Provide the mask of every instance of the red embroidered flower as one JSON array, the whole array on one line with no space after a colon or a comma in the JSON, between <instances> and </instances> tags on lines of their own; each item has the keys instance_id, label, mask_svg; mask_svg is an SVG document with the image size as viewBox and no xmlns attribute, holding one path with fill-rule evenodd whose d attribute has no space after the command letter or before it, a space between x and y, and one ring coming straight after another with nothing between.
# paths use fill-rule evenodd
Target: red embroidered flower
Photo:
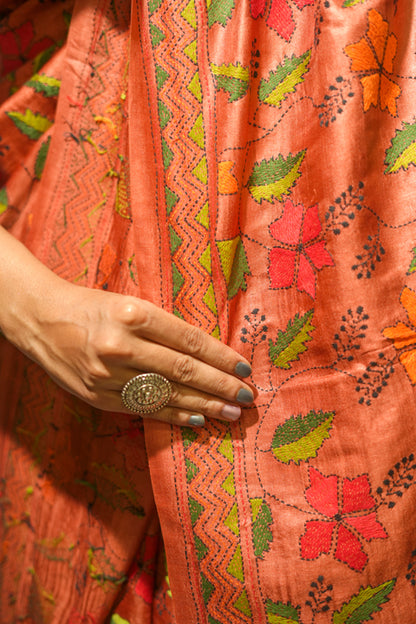
<instances>
[{"instance_id":1,"label":"red embroidered flower","mask_svg":"<svg viewBox=\"0 0 416 624\"><path fill-rule=\"evenodd\" d=\"M316 284L315 270L334 265L332 258L325 248L317 204L306 209L301 205L294 206L288 199L284 204L283 215L270 226L270 233L281 245L272 249L269 256L270 264L269 272L272 288L287 288L296 283L298 290L304 291L314 299Z\"/></svg>"},{"instance_id":2,"label":"red embroidered flower","mask_svg":"<svg viewBox=\"0 0 416 624\"><path fill-rule=\"evenodd\" d=\"M145 536L144 549L140 570L137 564L135 564L129 575L130 579L138 573L138 577L135 583L135 593L142 598L146 603L151 604L153 599L155 576L157 564L157 557L159 545L158 537L149 535Z\"/></svg>"},{"instance_id":3,"label":"red embroidered flower","mask_svg":"<svg viewBox=\"0 0 416 624\"><path fill-rule=\"evenodd\" d=\"M251 0L251 14L254 19L267 14L267 25L276 30L281 37L289 41L295 29L295 22L293 18L293 12L291 6L294 4L298 9L302 9L308 5L313 5L315 0Z\"/></svg>"},{"instance_id":4,"label":"red embroidered flower","mask_svg":"<svg viewBox=\"0 0 416 624\"><path fill-rule=\"evenodd\" d=\"M1 77L17 69L27 61L32 59L55 43L48 36L34 42L35 34L32 22L27 21L16 29L0 33L0 48L1 70Z\"/></svg>"},{"instance_id":5,"label":"red embroidered flower","mask_svg":"<svg viewBox=\"0 0 416 624\"><path fill-rule=\"evenodd\" d=\"M325 476L311 466L309 470L310 486L305 493L306 498L309 503L320 515L323 519L306 521L306 529L300 540L302 559L315 559L324 553L329 554L334 547L333 553L336 559L346 564L354 570L362 571L368 561L368 557L363 548L362 538L368 541L377 538L388 538L387 534L376 518L376 503L370 492L370 486L367 475L362 475L353 479L343 478L341 487L337 476Z\"/></svg>"}]
</instances>

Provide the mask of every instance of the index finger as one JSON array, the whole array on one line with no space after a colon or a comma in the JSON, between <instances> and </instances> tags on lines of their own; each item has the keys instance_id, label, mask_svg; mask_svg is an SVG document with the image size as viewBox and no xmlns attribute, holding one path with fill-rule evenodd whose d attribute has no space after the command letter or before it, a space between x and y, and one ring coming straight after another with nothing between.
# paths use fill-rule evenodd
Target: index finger
<instances>
[{"instance_id":1,"label":"index finger","mask_svg":"<svg viewBox=\"0 0 416 624\"><path fill-rule=\"evenodd\" d=\"M248 361L230 347L196 327L145 300L133 299L123 306L121 321L130 326L135 333L144 338L196 358L220 370L245 378L251 374L251 367Z\"/></svg>"}]
</instances>

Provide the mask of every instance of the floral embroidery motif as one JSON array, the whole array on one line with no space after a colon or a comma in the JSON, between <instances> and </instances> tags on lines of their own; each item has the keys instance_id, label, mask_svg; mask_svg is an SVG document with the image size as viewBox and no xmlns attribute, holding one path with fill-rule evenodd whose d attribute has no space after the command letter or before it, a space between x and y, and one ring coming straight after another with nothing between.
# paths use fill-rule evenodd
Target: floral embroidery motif
<instances>
[{"instance_id":1,"label":"floral embroidery motif","mask_svg":"<svg viewBox=\"0 0 416 624\"><path fill-rule=\"evenodd\" d=\"M0 52L2 65L0 71L2 76L4 76L20 67L28 60L34 59L35 57L49 47L55 43L49 37L45 37L38 41L34 41L35 35L33 25L30 21L26 21L13 31L7 31L0 34Z\"/></svg>"},{"instance_id":2,"label":"floral embroidery motif","mask_svg":"<svg viewBox=\"0 0 416 624\"><path fill-rule=\"evenodd\" d=\"M351 69L361 73L360 81L363 87L363 95L364 111L368 111L371 105L382 110L388 110L392 116L397 116L397 99L401 93L401 89L390 77L393 71L393 62L397 49L397 39L395 35L389 32L389 25L374 8L368 15L368 30L365 36L358 42L345 47L345 52L351 59Z\"/></svg>"},{"instance_id":3,"label":"floral embroidery motif","mask_svg":"<svg viewBox=\"0 0 416 624\"><path fill-rule=\"evenodd\" d=\"M291 200L287 200L284 205L283 216L270 225L270 233L281 245L272 249L269 256L270 266L269 270L272 288L288 288L295 283L299 291L306 292L310 297L315 298L316 286L315 270L334 265L333 259L325 248L317 204L306 209L302 204L294 206Z\"/></svg>"},{"instance_id":4,"label":"floral embroidery motif","mask_svg":"<svg viewBox=\"0 0 416 624\"><path fill-rule=\"evenodd\" d=\"M287 41L289 41L295 29L295 22L291 5L295 5L298 9L302 10L305 6L313 5L315 0L251 0L251 14L254 19L267 14L266 22L269 27L275 29L279 35Z\"/></svg>"},{"instance_id":5,"label":"floral embroidery motif","mask_svg":"<svg viewBox=\"0 0 416 624\"><path fill-rule=\"evenodd\" d=\"M402 292L400 298L400 302L406 310L411 325L398 321L395 326L385 328L382 334L386 337L393 340L395 349L400 350L399 360L405 368L410 378L412 384L416 384L416 293L406 286Z\"/></svg>"},{"instance_id":6,"label":"floral embroidery motif","mask_svg":"<svg viewBox=\"0 0 416 624\"><path fill-rule=\"evenodd\" d=\"M377 538L388 538L387 534L376 518L376 502L370 492L370 484L367 475L362 475L352 479L344 478L340 487L338 475L325 476L311 466L309 470L310 486L305 493L307 501L320 515L323 519L306 521L306 529L300 540L301 550L301 556L306 559L315 559L324 553L329 554L335 541L334 555L337 560L348 565L352 570L362 571L368 561L368 557L363 548L362 537L367 541Z\"/></svg>"}]
</instances>

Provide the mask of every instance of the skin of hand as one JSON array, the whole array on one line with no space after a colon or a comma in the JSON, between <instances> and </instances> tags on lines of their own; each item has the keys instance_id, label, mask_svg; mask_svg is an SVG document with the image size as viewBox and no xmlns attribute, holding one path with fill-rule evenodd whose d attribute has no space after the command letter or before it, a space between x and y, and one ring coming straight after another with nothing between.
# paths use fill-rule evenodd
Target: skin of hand
<instances>
[{"instance_id":1,"label":"skin of hand","mask_svg":"<svg viewBox=\"0 0 416 624\"><path fill-rule=\"evenodd\" d=\"M156 412L144 416L178 425L204 425L204 416L229 421L237 420L241 413L241 405L249 405L254 399L253 391L241 378L249 375L251 371L249 363L232 349L202 331L147 301L114 293L81 287L61 279L36 259L21 243L0 227L0 297L2 304L0 311L0 326L6 338L31 359L40 364L56 383L94 407L108 411L131 413L122 405L121 390L129 380L139 374L149 372L161 374L172 383L173 392L168 405Z\"/></svg>"}]
</instances>

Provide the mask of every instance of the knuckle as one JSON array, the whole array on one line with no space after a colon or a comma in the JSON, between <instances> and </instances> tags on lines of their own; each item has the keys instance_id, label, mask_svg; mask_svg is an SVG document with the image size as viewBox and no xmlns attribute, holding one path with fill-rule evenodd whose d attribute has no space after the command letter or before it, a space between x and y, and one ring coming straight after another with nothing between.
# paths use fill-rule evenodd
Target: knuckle
<instances>
[{"instance_id":1,"label":"knuckle","mask_svg":"<svg viewBox=\"0 0 416 624\"><path fill-rule=\"evenodd\" d=\"M202 397L199 401L198 409L197 411L202 414L206 415L210 415L213 411L212 406L212 401L211 401L206 398Z\"/></svg>"},{"instance_id":2,"label":"knuckle","mask_svg":"<svg viewBox=\"0 0 416 624\"><path fill-rule=\"evenodd\" d=\"M128 299L121 304L118 313L119 319L125 326L133 326L144 327L148 325L149 321L149 311L143 303L133 298L127 297L125 298Z\"/></svg>"},{"instance_id":3,"label":"knuckle","mask_svg":"<svg viewBox=\"0 0 416 624\"><path fill-rule=\"evenodd\" d=\"M224 397L226 397L230 394L229 389L229 384L227 379L224 375L220 375L216 381L214 386L214 390L213 394L217 396Z\"/></svg>"},{"instance_id":4,"label":"knuckle","mask_svg":"<svg viewBox=\"0 0 416 624\"><path fill-rule=\"evenodd\" d=\"M177 388L173 385L172 384L172 388L171 395L169 401L169 403L174 405L180 402L180 394Z\"/></svg>"},{"instance_id":5,"label":"knuckle","mask_svg":"<svg viewBox=\"0 0 416 624\"><path fill-rule=\"evenodd\" d=\"M120 340L118 336L112 333L109 334L102 337L99 343L98 351L100 355L105 356L112 356L120 354L122 347Z\"/></svg>"},{"instance_id":6,"label":"knuckle","mask_svg":"<svg viewBox=\"0 0 416 624\"><path fill-rule=\"evenodd\" d=\"M189 327L185 332L184 337L184 344L186 351L194 355L198 355L202 351L205 335L197 328L193 327Z\"/></svg>"},{"instance_id":7,"label":"knuckle","mask_svg":"<svg viewBox=\"0 0 416 624\"><path fill-rule=\"evenodd\" d=\"M195 365L193 359L187 356L181 356L176 359L173 365L173 378L185 384L191 382L194 376L195 369Z\"/></svg>"}]
</instances>

